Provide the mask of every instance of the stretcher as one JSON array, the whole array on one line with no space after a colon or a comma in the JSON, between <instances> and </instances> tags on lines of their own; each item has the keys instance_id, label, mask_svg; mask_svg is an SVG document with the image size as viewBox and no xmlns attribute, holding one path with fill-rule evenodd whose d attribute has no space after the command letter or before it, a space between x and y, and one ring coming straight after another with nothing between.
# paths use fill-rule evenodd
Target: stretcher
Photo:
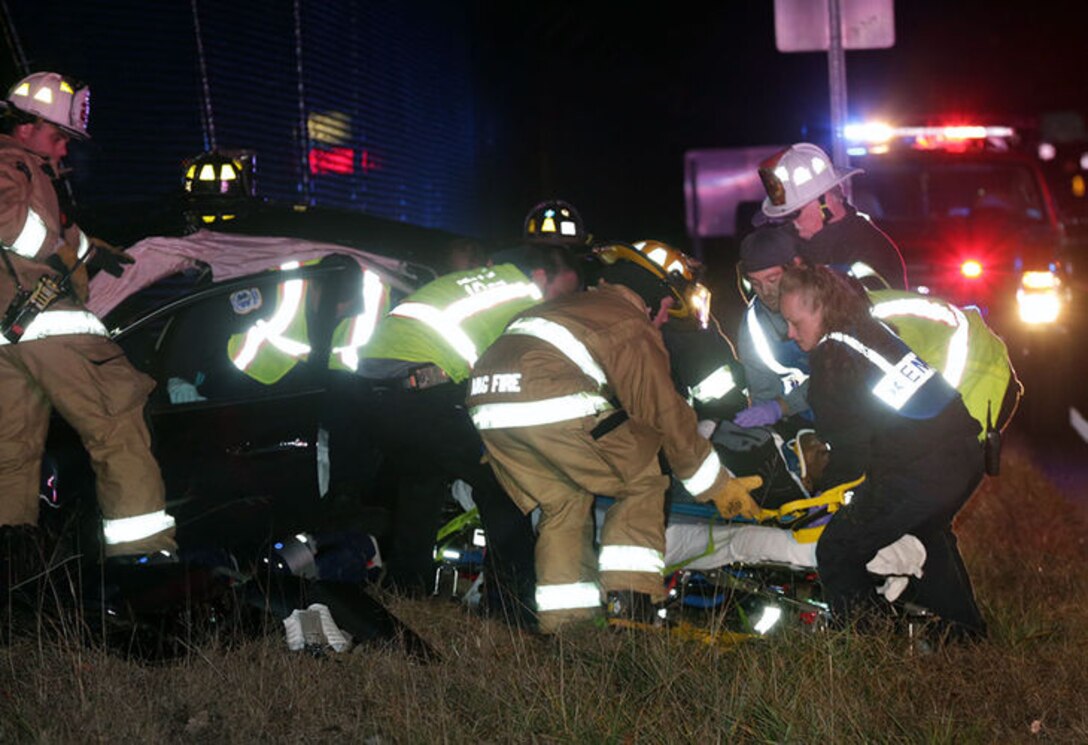
<instances>
[{"instance_id":1,"label":"stretcher","mask_svg":"<svg viewBox=\"0 0 1088 745\"><path fill-rule=\"evenodd\" d=\"M861 477L813 496L806 495L763 511L758 520L725 520L712 505L681 501L670 503L667 518L664 581L668 590L666 610L671 632L689 638L725 645L787 627L817 630L825 627L829 618L816 571L816 542L826 523L846 503L865 479ZM458 598L470 606L479 601L486 541L469 494L463 486L456 490L458 505L440 531L436 552L435 593ZM891 592L902 589L909 574L919 576L925 555L921 543L906 535L871 561L870 571L889 576L884 587ZM614 498L595 498L596 523L599 527Z\"/></svg>"},{"instance_id":2,"label":"stretcher","mask_svg":"<svg viewBox=\"0 0 1088 745\"><path fill-rule=\"evenodd\" d=\"M828 607L823 603L816 568L816 541L830 517L849 501L854 489L862 483L864 477L818 494L786 502L773 509L764 509L757 520L724 520L712 505L686 504L673 505L666 528L665 577L669 591L668 612L675 627L717 628L730 634L698 637L707 642L735 644L737 634L757 637L788 626L815 630L827 626Z\"/></svg>"}]
</instances>

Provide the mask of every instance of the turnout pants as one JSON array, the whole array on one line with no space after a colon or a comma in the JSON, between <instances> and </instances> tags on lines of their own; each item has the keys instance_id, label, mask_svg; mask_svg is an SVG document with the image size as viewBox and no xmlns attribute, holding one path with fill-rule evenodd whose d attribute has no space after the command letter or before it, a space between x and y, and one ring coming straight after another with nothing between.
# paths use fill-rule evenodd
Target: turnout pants
<instances>
[{"instance_id":1,"label":"turnout pants","mask_svg":"<svg viewBox=\"0 0 1088 745\"><path fill-rule=\"evenodd\" d=\"M142 412L154 382L131 366L120 347L104 337L80 334L54 337L0 346L0 525L37 524L41 464L52 406L77 431L90 457L96 480L97 498L105 521L141 516L164 511L164 486L158 466L150 450L150 437ZM105 546L107 556L176 549L173 527L139 539Z\"/></svg>"},{"instance_id":2,"label":"turnout pants","mask_svg":"<svg viewBox=\"0 0 1088 745\"><path fill-rule=\"evenodd\" d=\"M974 597L970 579L960 555L951 526L953 518L974 492L983 477L983 454L977 439L973 435L934 453L924 461L897 473L872 474L850 503L836 513L823 532L817 545L817 566L834 618L843 623L862 610L880 607L875 584L865 567L878 550L908 533L921 539L927 554L921 579L911 579L911 599L952 625L956 632L976 636L985 635L985 626Z\"/></svg>"},{"instance_id":3,"label":"turnout pants","mask_svg":"<svg viewBox=\"0 0 1088 745\"><path fill-rule=\"evenodd\" d=\"M600 435L601 424L620 413L607 412L597 416L539 426L486 430L481 433L493 469L508 494L524 512L541 508L536 549L537 601L540 631L553 633L566 623L595 616L600 613L601 591L630 590L650 595L657 602L665 598L661 571L665 544L664 523L664 498L669 479L663 474L657 456L659 439L630 420ZM602 529L600 558L594 550L593 506L595 493L617 498L607 512Z\"/></svg>"},{"instance_id":4,"label":"turnout pants","mask_svg":"<svg viewBox=\"0 0 1088 745\"><path fill-rule=\"evenodd\" d=\"M428 593L434 585L435 567L433 552L442 512L452 480L461 479L472 485L473 494L487 538L487 563L500 597L490 597L517 616L528 610L534 581L532 555L534 537L530 520L513 505L483 460L483 446L464 406L465 384L445 383L419 391L374 383L370 415L376 427L377 446L391 462L398 476L398 492L391 533L382 547L388 569L387 582L410 593Z\"/></svg>"}]
</instances>

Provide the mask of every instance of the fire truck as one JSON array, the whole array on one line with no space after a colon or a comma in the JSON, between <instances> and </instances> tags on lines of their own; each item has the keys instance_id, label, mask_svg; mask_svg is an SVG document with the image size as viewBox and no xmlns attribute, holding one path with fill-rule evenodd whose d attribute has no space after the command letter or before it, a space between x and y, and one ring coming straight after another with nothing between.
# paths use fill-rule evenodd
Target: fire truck
<instances>
[{"instance_id":1,"label":"fire truck","mask_svg":"<svg viewBox=\"0 0 1088 745\"><path fill-rule=\"evenodd\" d=\"M993 325L1008 334L1051 332L1064 327L1071 317L1071 257L1067 253L1065 230L1037 159L1018 147L1018 133L1011 127L964 124L906 127L871 123L849 126L845 132L852 161L866 172L853 180L852 202L895 240L905 257L910 284L919 292L931 292L957 304L978 306Z\"/></svg>"},{"instance_id":2,"label":"fire truck","mask_svg":"<svg viewBox=\"0 0 1088 745\"><path fill-rule=\"evenodd\" d=\"M994 327L1007 336L1031 338L1065 332L1072 317L1072 262L1063 226L1037 157L1022 150L1014 128L961 123L910 127L866 122L845 128L852 164L865 170L850 181L852 203L895 241L905 258L910 289L980 309ZM697 252L717 236L742 237L750 228L750 220L764 194L756 172L759 161L783 146L687 152L685 173L689 231Z\"/></svg>"}]
</instances>

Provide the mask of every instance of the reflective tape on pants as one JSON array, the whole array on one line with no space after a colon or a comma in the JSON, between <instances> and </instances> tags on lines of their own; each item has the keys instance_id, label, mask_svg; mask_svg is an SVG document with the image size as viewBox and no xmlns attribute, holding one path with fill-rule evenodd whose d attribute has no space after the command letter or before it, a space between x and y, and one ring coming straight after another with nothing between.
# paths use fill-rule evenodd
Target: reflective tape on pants
<instances>
[{"instance_id":1,"label":"reflective tape on pants","mask_svg":"<svg viewBox=\"0 0 1088 745\"><path fill-rule=\"evenodd\" d=\"M598 562L598 567L600 572L611 571L643 572L661 574L664 569L664 558L662 552L647 547L630 545L605 545L601 547Z\"/></svg>"},{"instance_id":2,"label":"reflective tape on pants","mask_svg":"<svg viewBox=\"0 0 1088 745\"><path fill-rule=\"evenodd\" d=\"M102 525L105 544L113 545L141 540L149 537L175 526L175 519L163 510L155 512L126 518L112 519L103 519Z\"/></svg>"},{"instance_id":3,"label":"reflective tape on pants","mask_svg":"<svg viewBox=\"0 0 1088 745\"><path fill-rule=\"evenodd\" d=\"M593 582L578 582L574 583L547 585L538 585L535 596L538 612L593 608L601 605L600 590L597 584Z\"/></svg>"}]
</instances>

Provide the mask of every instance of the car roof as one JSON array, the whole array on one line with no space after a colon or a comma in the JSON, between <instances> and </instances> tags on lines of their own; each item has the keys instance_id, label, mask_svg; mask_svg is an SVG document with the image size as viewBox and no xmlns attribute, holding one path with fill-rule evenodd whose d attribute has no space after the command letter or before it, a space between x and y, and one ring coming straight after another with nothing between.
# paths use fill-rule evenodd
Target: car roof
<instances>
[{"instance_id":1,"label":"car roof","mask_svg":"<svg viewBox=\"0 0 1088 745\"><path fill-rule=\"evenodd\" d=\"M305 262L333 255L347 256L361 268L377 272L389 285L410 292L419 281L406 262L345 246L291 237L245 235L202 230L183 237L160 236L147 238L130 247L125 253L135 261L119 278L100 272L91 281L88 308L102 318L126 299L161 280L190 269L205 268L210 271L213 282L223 282L271 270L281 269L287 261Z\"/></svg>"}]
</instances>

